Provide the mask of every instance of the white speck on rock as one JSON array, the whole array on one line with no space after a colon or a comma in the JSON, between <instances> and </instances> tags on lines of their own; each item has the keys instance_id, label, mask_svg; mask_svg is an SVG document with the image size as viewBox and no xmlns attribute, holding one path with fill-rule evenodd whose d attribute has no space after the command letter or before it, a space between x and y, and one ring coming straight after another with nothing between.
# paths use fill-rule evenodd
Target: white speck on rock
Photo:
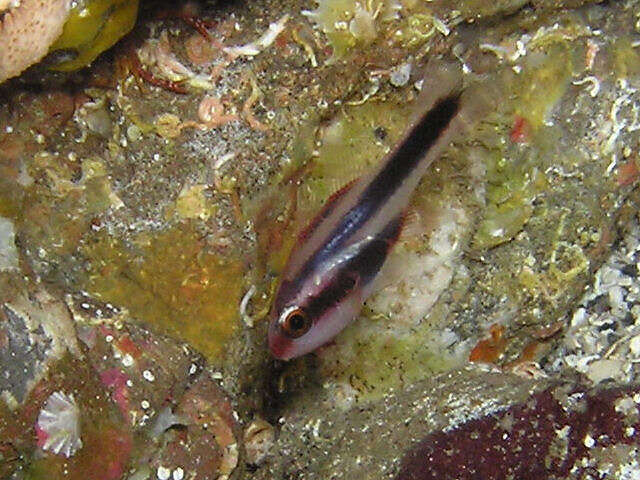
<instances>
[{"instance_id":1,"label":"white speck on rock","mask_svg":"<svg viewBox=\"0 0 640 480\"><path fill-rule=\"evenodd\" d=\"M583 325L585 323L586 319L586 310L583 308L578 308L574 313L572 317L571 324L572 327L579 327Z\"/></svg>"},{"instance_id":2,"label":"white speck on rock","mask_svg":"<svg viewBox=\"0 0 640 480\"><path fill-rule=\"evenodd\" d=\"M563 428L555 430L555 432L558 438L563 439L567 439L571 430L571 426L566 424Z\"/></svg>"},{"instance_id":3,"label":"white speck on rock","mask_svg":"<svg viewBox=\"0 0 640 480\"><path fill-rule=\"evenodd\" d=\"M172 475L172 479L175 480L183 480L184 476L184 471L181 467L177 467L173 472Z\"/></svg>"},{"instance_id":4,"label":"white speck on rock","mask_svg":"<svg viewBox=\"0 0 640 480\"><path fill-rule=\"evenodd\" d=\"M613 378L622 371L623 361L616 359L602 359L591 362L586 373L588 378L596 385L604 380Z\"/></svg>"},{"instance_id":5,"label":"white speck on rock","mask_svg":"<svg viewBox=\"0 0 640 480\"><path fill-rule=\"evenodd\" d=\"M616 285L611 288L608 293L609 303L612 308L622 310L627 306L624 302L624 292L621 286Z\"/></svg>"},{"instance_id":6,"label":"white speck on rock","mask_svg":"<svg viewBox=\"0 0 640 480\"><path fill-rule=\"evenodd\" d=\"M635 356L639 356L640 354L640 335L637 335L631 339L629 346L631 351Z\"/></svg>"},{"instance_id":7,"label":"white speck on rock","mask_svg":"<svg viewBox=\"0 0 640 480\"><path fill-rule=\"evenodd\" d=\"M636 411L636 406L632 398L626 396L619 399L615 402L615 411L623 414L627 415Z\"/></svg>"},{"instance_id":8,"label":"white speck on rock","mask_svg":"<svg viewBox=\"0 0 640 480\"><path fill-rule=\"evenodd\" d=\"M397 87L401 87L407 84L410 78L412 67L410 63L405 63L395 67L391 70L390 77L390 82L393 86Z\"/></svg>"},{"instance_id":9,"label":"white speck on rock","mask_svg":"<svg viewBox=\"0 0 640 480\"><path fill-rule=\"evenodd\" d=\"M125 354L122 359L122 363L125 367L129 367L133 365L134 364L134 360L132 356L129 354Z\"/></svg>"},{"instance_id":10,"label":"white speck on rock","mask_svg":"<svg viewBox=\"0 0 640 480\"><path fill-rule=\"evenodd\" d=\"M15 232L13 222L6 218L0 216L0 272L3 271L16 270L19 268L18 257L18 252L15 243Z\"/></svg>"},{"instance_id":11,"label":"white speck on rock","mask_svg":"<svg viewBox=\"0 0 640 480\"><path fill-rule=\"evenodd\" d=\"M270 24L266 32L256 40L245 45L224 48L224 51L228 54L235 56L255 56L270 46L284 29L286 24L289 19L289 15L285 15L276 22Z\"/></svg>"},{"instance_id":12,"label":"white speck on rock","mask_svg":"<svg viewBox=\"0 0 640 480\"><path fill-rule=\"evenodd\" d=\"M595 439L588 434L587 434L584 439L584 445L588 448L593 448L595 445Z\"/></svg>"},{"instance_id":13,"label":"white speck on rock","mask_svg":"<svg viewBox=\"0 0 640 480\"><path fill-rule=\"evenodd\" d=\"M159 466L157 470L157 476L158 480L167 480L169 479L171 475L171 471L170 469L163 466Z\"/></svg>"}]
</instances>

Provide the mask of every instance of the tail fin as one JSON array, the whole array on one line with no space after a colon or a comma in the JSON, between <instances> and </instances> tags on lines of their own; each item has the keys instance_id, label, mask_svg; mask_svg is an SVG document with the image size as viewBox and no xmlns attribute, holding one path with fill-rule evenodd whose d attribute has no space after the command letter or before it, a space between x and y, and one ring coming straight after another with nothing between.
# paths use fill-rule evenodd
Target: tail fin
<instances>
[{"instance_id":1,"label":"tail fin","mask_svg":"<svg viewBox=\"0 0 640 480\"><path fill-rule=\"evenodd\" d=\"M419 118L423 112L429 112L440 101L445 98L459 96L463 90L463 74L461 68L456 64L439 60L431 60L423 70L423 77L421 85L421 92L416 103ZM420 120L417 117L416 121Z\"/></svg>"},{"instance_id":2,"label":"tail fin","mask_svg":"<svg viewBox=\"0 0 640 480\"><path fill-rule=\"evenodd\" d=\"M499 97L496 86L488 82L483 83L477 82L467 86L463 85L463 74L460 65L439 60L433 60L425 67L421 93L417 101L417 105L421 115L413 126L418 125L440 108L454 102L457 109L443 132L434 148L430 149L422 159L417 169L418 176L424 175L433 161L438 158L441 152L449 142L470 129L493 109Z\"/></svg>"},{"instance_id":3,"label":"tail fin","mask_svg":"<svg viewBox=\"0 0 640 480\"><path fill-rule=\"evenodd\" d=\"M423 70L423 76L421 92L416 102L417 117L421 117L423 112L427 112L433 108L435 104L446 97L457 96L461 97L463 116L476 120L489 112L495 104L500 95L496 82L473 80L470 84L465 78L459 63L454 63L439 59L432 59Z\"/></svg>"}]
</instances>

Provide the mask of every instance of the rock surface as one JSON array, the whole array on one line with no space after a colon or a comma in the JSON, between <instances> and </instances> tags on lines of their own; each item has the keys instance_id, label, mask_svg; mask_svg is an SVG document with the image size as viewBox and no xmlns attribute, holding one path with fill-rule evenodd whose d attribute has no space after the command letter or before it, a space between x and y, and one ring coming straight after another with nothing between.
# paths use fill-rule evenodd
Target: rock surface
<instances>
[{"instance_id":1,"label":"rock surface","mask_svg":"<svg viewBox=\"0 0 640 480\"><path fill-rule=\"evenodd\" d=\"M27 77L0 88L0 366L0 476L17 480L47 478L91 479L290 479L563 478L631 478L638 469L638 267L638 138L640 103L640 2L446 2L321 0L258 1L147 14L137 27L135 38L79 75L44 79L35 87ZM266 348L266 319L277 278L297 234L333 192L374 165L396 143L417 108L419 91L437 76L424 68L435 55L460 63L468 89L492 86L497 109L450 147L416 191L403 235L390 260L385 285L341 336L311 355L284 364L271 359ZM38 425L42 410L66 412L60 432L81 436L56 453ZM64 399L59 409L50 409L49 398Z\"/></svg>"}]
</instances>

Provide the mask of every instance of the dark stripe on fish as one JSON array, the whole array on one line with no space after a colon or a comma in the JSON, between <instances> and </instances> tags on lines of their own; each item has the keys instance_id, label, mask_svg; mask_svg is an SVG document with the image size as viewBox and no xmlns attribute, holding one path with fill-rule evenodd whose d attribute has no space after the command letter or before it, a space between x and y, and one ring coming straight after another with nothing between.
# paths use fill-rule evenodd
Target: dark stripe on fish
<instances>
[{"instance_id":1,"label":"dark stripe on fish","mask_svg":"<svg viewBox=\"0 0 640 480\"><path fill-rule=\"evenodd\" d=\"M379 235L375 238L363 243L361 250L346 261L339 267L329 286L323 290L321 294L310 299L309 303L302 306L311 318L321 318L329 310L333 308L343 300L347 295L351 294L354 288L362 289L371 283L377 275L385 261L391 248L397 240L403 225L403 216L398 216L388 223Z\"/></svg>"},{"instance_id":2,"label":"dark stripe on fish","mask_svg":"<svg viewBox=\"0 0 640 480\"><path fill-rule=\"evenodd\" d=\"M294 283L308 275L330 258L341 248L378 212L381 207L396 191L407 177L411 175L429 150L447 127L460 108L460 94L457 93L441 100L419 120L385 161L385 165L358 198L352 208L348 210L328 236L322 247L311 256L296 277ZM340 194L324 212L324 219L330 214ZM321 222L314 222L316 226ZM343 194L349 189L344 189Z\"/></svg>"},{"instance_id":3,"label":"dark stripe on fish","mask_svg":"<svg viewBox=\"0 0 640 480\"><path fill-rule=\"evenodd\" d=\"M458 113L460 106L460 93L454 95L441 100L416 124L400 143L395 151L387 161L385 166L372 181L361 195L362 202L369 203L371 211L376 211L397 189L407 177L411 175L422 159L448 126L453 118Z\"/></svg>"}]
</instances>

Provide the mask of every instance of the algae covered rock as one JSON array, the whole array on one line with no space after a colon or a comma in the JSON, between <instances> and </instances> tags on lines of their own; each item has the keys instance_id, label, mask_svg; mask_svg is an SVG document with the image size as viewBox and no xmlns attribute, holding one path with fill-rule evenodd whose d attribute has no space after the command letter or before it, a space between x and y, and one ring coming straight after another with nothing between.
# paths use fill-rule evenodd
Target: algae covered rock
<instances>
[{"instance_id":1,"label":"algae covered rock","mask_svg":"<svg viewBox=\"0 0 640 480\"><path fill-rule=\"evenodd\" d=\"M497 479L527 468L535 457L541 472L560 476L585 462L608 468L604 458L636 444L637 271L638 96L637 3L548 2L330 1L257 1L208 6L190 15L144 18L129 48L99 59L71 85L22 89L19 84L3 86L0 128L0 362L10 376L1 379L0 419L2 474L25 478L80 477L95 470L103 479L256 478L454 478L461 469ZM266 323L279 275L299 233L332 194L379 163L420 111L420 96L438 74L427 67L435 56L460 65L466 88L490 91L495 108L449 146L417 188L379 290L347 329L315 353L287 363L272 360L266 346ZM630 468L624 459L610 464L611 472ZM112 28L91 26L95 40ZM509 454L519 448L533 452L527 459ZM626 235L614 255L609 252L621 232ZM419 460L427 452L435 460L426 467ZM470 458L459 444L483 453ZM61 443L48 439L47 432L65 437ZM538 422L541 441L532 441ZM594 296L583 293L593 283Z\"/></svg>"}]
</instances>

